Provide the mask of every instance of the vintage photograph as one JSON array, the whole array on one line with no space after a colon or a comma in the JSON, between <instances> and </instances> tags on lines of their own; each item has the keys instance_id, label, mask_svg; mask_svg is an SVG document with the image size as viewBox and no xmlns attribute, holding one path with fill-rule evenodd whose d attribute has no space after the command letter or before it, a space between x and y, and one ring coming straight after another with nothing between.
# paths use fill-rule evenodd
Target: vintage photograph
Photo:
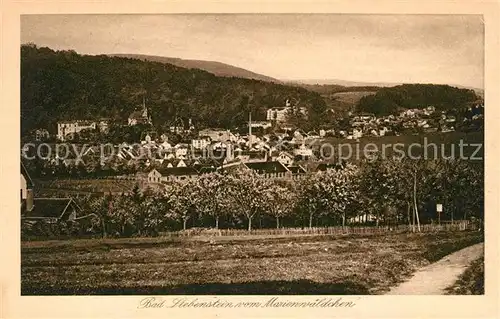
<instances>
[{"instance_id":1,"label":"vintage photograph","mask_svg":"<svg viewBox=\"0 0 500 319\"><path fill-rule=\"evenodd\" d=\"M21 258L21 295L484 295L484 215L484 24L482 15L390 14L21 14L20 78ZM334 299L318 299L317 303L332 303Z\"/></svg>"}]
</instances>

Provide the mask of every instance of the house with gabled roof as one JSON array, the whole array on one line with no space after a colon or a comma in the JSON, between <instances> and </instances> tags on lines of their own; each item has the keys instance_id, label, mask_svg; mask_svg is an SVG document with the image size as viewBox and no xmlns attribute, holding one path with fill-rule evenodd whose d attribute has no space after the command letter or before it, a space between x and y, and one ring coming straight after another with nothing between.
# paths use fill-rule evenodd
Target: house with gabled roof
<instances>
[{"instance_id":1,"label":"house with gabled roof","mask_svg":"<svg viewBox=\"0 0 500 319\"><path fill-rule=\"evenodd\" d=\"M223 164L217 167L217 171L223 173L232 173L237 172L243 170L248 170L248 167L241 160L237 159L236 158L233 162L224 164L225 163L221 163Z\"/></svg>"},{"instance_id":2,"label":"house with gabled roof","mask_svg":"<svg viewBox=\"0 0 500 319\"><path fill-rule=\"evenodd\" d=\"M281 162L283 165L288 166L294 163L294 156L287 152L283 151L279 153L275 160Z\"/></svg>"},{"instance_id":3,"label":"house with gabled roof","mask_svg":"<svg viewBox=\"0 0 500 319\"><path fill-rule=\"evenodd\" d=\"M21 217L22 221L37 222L57 223L61 221L78 221L92 217L92 216L97 217L94 213L89 213L85 214L83 211L72 198L34 198L34 184L24 164L21 162Z\"/></svg>"},{"instance_id":4,"label":"house with gabled roof","mask_svg":"<svg viewBox=\"0 0 500 319\"><path fill-rule=\"evenodd\" d=\"M35 198L33 207L31 210L22 212L21 219L25 221L42 221L48 223L57 223L61 221L77 221L82 219L86 219L92 216L98 217L94 213L86 214L82 214L82 210L72 198Z\"/></svg>"},{"instance_id":5,"label":"house with gabled roof","mask_svg":"<svg viewBox=\"0 0 500 319\"><path fill-rule=\"evenodd\" d=\"M260 176L267 179L282 178L291 178L292 174L290 170L279 161L264 161L260 162L252 162L244 163L247 167L255 172Z\"/></svg>"},{"instance_id":6,"label":"house with gabled roof","mask_svg":"<svg viewBox=\"0 0 500 319\"><path fill-rule=\"evenodd\" d=\"M21 187L20 191L21 199L21 209L24 210L29 210L31 209L33 205L34 193L34 184L24 164L21 161Z\"/></svg>"},{"instance_id":7,"label":"house with gabled roof","mask_svg":"<svg viewBox=\"0 0 500 319\"><path fill-rule=\"evenodd\" d=\"M148 182L153 183L158 183L194 179L198 177L198 171L192 167L168 167L166 168L160 168L151 170L148 176Z\"/></svg>"}]
</instances>

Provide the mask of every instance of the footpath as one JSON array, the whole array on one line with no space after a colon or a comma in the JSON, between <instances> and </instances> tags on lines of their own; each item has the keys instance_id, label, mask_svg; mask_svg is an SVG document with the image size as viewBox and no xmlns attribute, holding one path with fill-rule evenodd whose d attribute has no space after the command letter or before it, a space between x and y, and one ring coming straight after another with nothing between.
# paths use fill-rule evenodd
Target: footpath
<instances>
[{"instance_id":1,"label":"footpath","mask_svg":"<svg viewBox=\"0 0 500 319\"><path fill-rule=\"evenodd\" d=\"M392 295L441 295L445 294L445 289L453 285L459 277L465 270L469 266L471 262L481 257L484 252L484 243L480 243L463 249L446 256L440 260L419 270L408 280L390 290L387 294Z\"/></svg>"}]
</instances>

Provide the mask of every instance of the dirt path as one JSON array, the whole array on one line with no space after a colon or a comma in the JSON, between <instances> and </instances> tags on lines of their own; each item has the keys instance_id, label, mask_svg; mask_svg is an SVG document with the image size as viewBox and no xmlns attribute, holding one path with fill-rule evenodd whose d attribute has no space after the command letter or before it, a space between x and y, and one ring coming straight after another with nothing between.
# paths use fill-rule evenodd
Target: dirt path
<instances>
[{"instance_id":1,"label":"dirt path","mask_svg":"<svg viewBox=\"0 0 500 319\"><path fill-rule=\"evenodd\" d=\"M484 250L484 243L480 243L463 249L449 255L436 262L425 267L416 272L409 280L392 289L386 294L395 295L442 295L447 287L453 285L458 278L465 270L470 263L481 256Z\"/></svg>"}]
</instances>

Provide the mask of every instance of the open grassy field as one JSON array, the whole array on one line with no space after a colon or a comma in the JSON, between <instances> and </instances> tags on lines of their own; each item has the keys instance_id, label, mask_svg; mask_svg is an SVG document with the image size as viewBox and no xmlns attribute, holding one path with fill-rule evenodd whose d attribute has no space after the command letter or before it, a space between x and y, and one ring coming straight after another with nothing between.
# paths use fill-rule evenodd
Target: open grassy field
<instances>
[{"instance_id":1,"label":"open grassy field","mask_svg":"<svg viewBox=\"0 0 500 319\"><path fill-rule=\"evenodd\" d=\"M197 238L151 238L24 242L21 249L22 295L81 294L320 294L380 294L407 278L418 268L435 261L450 253L484 240L481 232L464 231L417 234L410 233L381 235L266 237L253 236L245 237Z\"/></svg>"},{"instance_id":2,"label":"open grassy field","mask_svg":"<svg viewBox=\"0 0 500 319\"><path fill-rule=\"evenodd\" d=\"M376 94L376 92L364 91L359 91L357 92L342 92L334 93L333 96L338 100L345 103L353 105L359 102L359 100L363 97Z\"/></svg>"},{"instance_id":3,"label":"open grassy field","mask_svg":"<svg viewBox=\"0 0 500 319\"><path fill-rule=\"evenodd\" d=\"M110 193L115 194L130 193L137 183L135 180L105 179L94 179L91 178L87 179L65 179L43 180L37 180L36 183L37 187L36 194L39 197L46 196L50 194L101 194L103 193L108 194Z\"/></svg>"}]
</instances>

